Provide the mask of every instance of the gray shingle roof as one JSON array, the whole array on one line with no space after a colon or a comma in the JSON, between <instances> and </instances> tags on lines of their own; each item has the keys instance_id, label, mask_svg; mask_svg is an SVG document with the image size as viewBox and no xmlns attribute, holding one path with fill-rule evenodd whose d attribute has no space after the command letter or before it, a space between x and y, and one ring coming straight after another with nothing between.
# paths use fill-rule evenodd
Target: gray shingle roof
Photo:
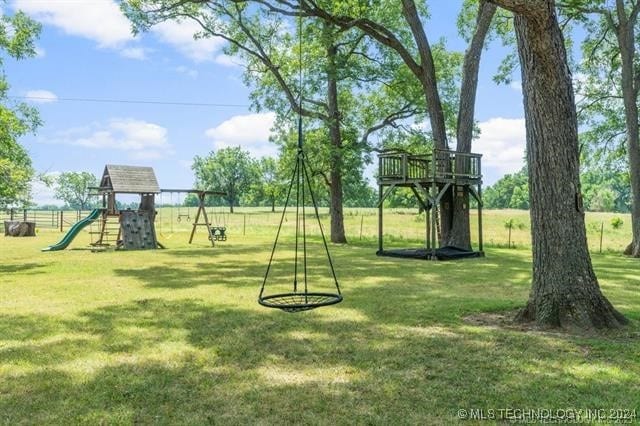
<instances>
[{"instance_id":1,"label":"gray shingle roof","mask_svg":"<svg viewBox=\"0 0 640 426\"><path fill-rule=\"evenodd\" d=\"M153 168L149 167L130 166L122 165L106 165L101 181L100 186L103 191L111 191L119 193L161 193Z\"/></svg>"}]
</instances>

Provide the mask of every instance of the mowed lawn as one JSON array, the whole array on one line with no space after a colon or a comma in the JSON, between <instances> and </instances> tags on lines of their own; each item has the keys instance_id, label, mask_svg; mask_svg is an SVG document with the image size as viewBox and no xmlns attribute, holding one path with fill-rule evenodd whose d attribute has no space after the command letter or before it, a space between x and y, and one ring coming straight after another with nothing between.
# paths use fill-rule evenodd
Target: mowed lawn
<instances>
[{"instance_id":1,"label":"mowed lawn","mask_svg":"<svg viewBox=\"0 0 640 426\"><path fill-rule=\"evenodd\" d=\"M525 303L530 287L530 252L527 229L514 231L518 248L508 250L503 220L515 215L528 224L526 212L490 212L485 219L486 258L451 262L434 262L376 257L375 215L347 212L350 245L331 247L345 302L335 306L294 314L263 308L256 303L279 216L246 210L224 219L229 227L229 240L211 249L202 233L188 246L188 224L169 226L165 212L161 238L168 250L94 253L86 249L90 237L85 231L69 250L41 254L39 249L60 239L59 232L43 231L35 238L0 238L0 424L449 424L463 421L458 411L477 409L547 409L640 410L640 262L606 251L624 245L626 235L619 230L605 229L605 254L592 255L604 294L633 322L627 329L606 335L576 335L480 325L467 317L515 310ZM417 246L421 223L414 213L397 212L389 217L390 245ZM317 235L310 230L309 285L325 288L331 284ZM291 284L290 262L280 262L267 289ZM281 259L292 254L292 230L284 233ZM587 219L609 227L610 216L592 216Z\"/></svg>"}]
</instances>

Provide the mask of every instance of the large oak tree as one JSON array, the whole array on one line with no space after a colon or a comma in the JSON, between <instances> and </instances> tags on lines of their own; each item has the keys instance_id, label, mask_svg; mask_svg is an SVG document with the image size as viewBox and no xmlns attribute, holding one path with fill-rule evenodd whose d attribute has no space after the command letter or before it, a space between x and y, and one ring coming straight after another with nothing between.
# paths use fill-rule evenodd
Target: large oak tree
<instances>
[{"instance_id":1,"label":"large oak tree","mask_svg":"<svg viewBox=\"0 0 640 426\"><path fill-rule=\"evenodd\" d=\"M525 111L533 259L533 282L528 303L518 316L521 321L534 321L539 325L548 327L575 326L583 328L615 328L628 321L616 310L602 293L592 266L587 244L585 224L580 190L578 132L576 108L571 74L568 64L563 35L558 22L554 0L489 0L515 14L514 22L521 68Z\"/></svg>"}]
</instances>

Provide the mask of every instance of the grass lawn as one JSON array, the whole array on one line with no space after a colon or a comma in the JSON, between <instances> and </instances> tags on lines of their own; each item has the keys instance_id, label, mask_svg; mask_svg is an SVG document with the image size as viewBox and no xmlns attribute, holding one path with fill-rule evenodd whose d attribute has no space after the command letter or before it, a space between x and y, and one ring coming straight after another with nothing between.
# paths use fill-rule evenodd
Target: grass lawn
<instances>
[{"instance_id":1,"label":"grass lawn","mask_svg":"<svg viewBox=\"0 0 640 426\"><path fill-rule=\"evenodd\" d=\"M528 225L527 212L490 212L486 218L487 257L453 262L433 262L375 257L376 216L370 211L347 211L347 231L352 244L331 247L345 300L338 305L295 315L260 307L256 302L279 216L246 210L225 219L230 239L212 249L203 234L189 247L187 223L168 225L169 213L164 211L162 231L168 250L92 253L86 249L90 235L83 233L69 250L41 254L39 249L60 239L59 232L43 231L35 238L2 238L0 246L0 424L446 424L460 422L459 409L552 409L635 410L640 416L640 263L612 252L626 243L628 217L622 230L609 229L610 215L590 215L586 222L605 223L605 254L593 254L594 265L605 295L633 322L627 329L605 336L520 331L514 328L482 326L465 319L470 316L516 309L525 303L529 290L531 261L527 230L513 230L517 248L508 250L503 222L512 216ZM389 216L389 245L419 246L422 222L407 212L398 211ZM314 235L310 244L309 270L311 286L330 284L318 240ZM282 262L274 270L273 288L292 282L285 258L292 253L290 230L283 235ZM590 245L594 250L598 244L590 227Z\"/></svg>"}]
</instances>

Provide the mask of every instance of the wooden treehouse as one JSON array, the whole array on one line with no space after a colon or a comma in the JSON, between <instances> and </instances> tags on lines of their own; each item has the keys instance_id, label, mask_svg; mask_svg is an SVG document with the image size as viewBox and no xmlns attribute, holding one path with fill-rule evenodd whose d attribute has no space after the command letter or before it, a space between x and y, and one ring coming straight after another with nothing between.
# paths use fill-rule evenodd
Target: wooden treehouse
<instances>
[{"instance_id":1,"label":"wooden treehouse","mask_svg":"<svg viewBox=\"0 0 640 426\"><path fill-rule=\"evenodd\" d=\"M378 176L379 193L378 238L378 255L424 259L445 259L483 256L482 225L482 187L481 154L465 153L449 150L434 149L431 153L418 155L398 150L384 152L379 155ZM425 246L420 248L384 250L383 227L384 200L397 188L410 188L425 214ZM463 197L467 192L476 200L478 212L478 251L465 248L439 246L441 201L447 193L451 193L451 201L456 197ZM468 213L469 203L464 206Z\"/></svg>"},{"instance_id":2,"label":"wooden treehouse","mask_svg":"<svg viewBox=\"0 0 640 426\"><path fill-rule=\"evenodd\" d=\"M118 165L106 165L100 182L100 186L95 189L102 198L103 210L98 232L92 232L98 236L93 246L113 246L124 249L154 249L159 247L154 224L156 215L155 206L155 196L161 192L153 168L149 167ZM119 210L116 201L117 194L138 194L140 198L140 203L137 210Z\"/></svg>"}]
</instances>

